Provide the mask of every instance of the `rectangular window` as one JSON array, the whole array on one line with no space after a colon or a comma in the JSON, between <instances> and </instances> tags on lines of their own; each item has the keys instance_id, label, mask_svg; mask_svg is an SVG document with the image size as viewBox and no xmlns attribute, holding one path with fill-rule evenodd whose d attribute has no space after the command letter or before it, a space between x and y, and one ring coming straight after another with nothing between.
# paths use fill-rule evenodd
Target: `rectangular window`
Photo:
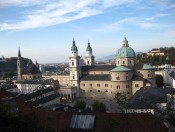
<instances>
[{"instance_id":1,"label":"rectangular window","mask_svg":"<svg viewBox=\"0 0 175 132\"><path fill-rule=\"evenodd\" d=\"M135 87L138 88L139 86L139 84L135 84Z\"/></svg>"},{"instance_id":2,"label":"rectangular window","mask_svg":"<svg viewBox=\"0 0 175 132\"><path fill-rule=\"evenodd\" d=\"M85 83L83 83L82 86L85 86Z\"/></svg>"},{"instance_id":3,"label":"rectangular window","mask_svg":"<svg viewBox=\"0 0 175 132\"><path fill-rule=\"evenodd\" d=\"M120 85L117 85L116 88L119 89L120 89Z\"/></svg>"},{"instance_id":4,"label":"rectangular window","mask_svg":"<svg viewBox=\"0 0 175 132\"><path fill-rule=\"evenodd\" d=\"M148 78L151 78L151 74L148 74Z\"/></svg>"},{"instance_id":5,"label":"rectangular window","mask_svg":"<svg viewBox=\"0 0 175 132\"><path fill-rule=\"evenodd\" d=\"M123 64L125 64L125 61L123 61Z\"/></svg>"},{"instance_id":6,"label":"rectangular window","mask_svg":"<svg viewBox=\"0 0 175 132\"><path fill-rule=\"evenodd\" d=\"M105 84L105 87L108 87L108 84Z\"/></svg>"},{"instance_id":7,"label":"rectangular window","mask_svg":"<svg viewBox=\"0 0 175 132\"><path fill-rule=\"evenodd\" d=\"M88 85L92 87L92 84L90 84Z\"/></svg>"},{"instance_id":8,"label":"rectangular window","mask_svg":"<svg viewBox=\"0 0 175 132\"><path fill-rule=\"evenodd\" d=\"M100 84L97 84L97 87L100 87Z\"/></svg>"}]
</instances>

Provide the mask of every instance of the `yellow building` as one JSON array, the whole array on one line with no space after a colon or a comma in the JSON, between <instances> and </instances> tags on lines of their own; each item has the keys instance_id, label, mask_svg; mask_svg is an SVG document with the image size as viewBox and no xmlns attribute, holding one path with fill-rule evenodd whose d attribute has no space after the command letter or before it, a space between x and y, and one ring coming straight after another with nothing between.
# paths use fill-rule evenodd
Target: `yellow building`
<instances>
[{"instance_id":1,"label":"yellow building","mask_svg":"<svg viewBox=\"0 0 175 132\"><path fill-rule=\"evenodd\" d=\"M70 74L63 78L68 78L69 76L68 82L64 82L63 84L59 83L62 85L67 84L67 89L65 88L66 86L64 86L64 90L63 91L61 86L60 91L60 95L65 95L68 99L71 95L75 95L76 91L76 97L96 99L114 99L116 93L125 92L127 93L127 98L131 98L132 95L138 90L143 87L150 86L155 86L155 70L151 65L145 64L136 64L135 61L135 56L136 58L135 52L130 46L129 48L128 39L124 38L122 47L117 51L116 56L116 65L95 65L94 61L94 57L92 53L92 47L91 49L89 41L86 50L86 54L84 62L83 61L78 54L78 49L76 45L74 39L71 49L71 54L69 58L69 66ZM61 80L62 76L60 75L61 76L57 76L57 79ZM71 88L73 89L73 93L71 93Z\"/></svg>"},{"instance_id":2,"label":"yellow building","mask_svg":"<svg viewBox=\"0 0 175 132\"><path fill-rule=\"evenodd\" d=\"M148 55L155 56L164 56L164 52L162 52L158 49L153 49L147 53Z\"/></svg>"}]
</instances>

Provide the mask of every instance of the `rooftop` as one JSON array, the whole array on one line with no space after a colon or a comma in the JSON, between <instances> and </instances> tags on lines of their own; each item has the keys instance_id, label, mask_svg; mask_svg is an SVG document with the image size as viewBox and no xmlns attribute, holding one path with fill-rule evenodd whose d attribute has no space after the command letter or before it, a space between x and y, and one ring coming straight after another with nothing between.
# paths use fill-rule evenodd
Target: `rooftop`
<instances>
[{"instance_id":1,"label":"rooftop","mask_svg":"<svg viewBox=\"0 0 175 132\"><path fill-rule=\"evenodd\" d=\"M112 71L122 72L125 71L130 71L132 70L124 66L118 66L111 70Z\"/></svg>"},{"instance_id":2,"label":"rooftop","mask_svg":"<svg viewBox=\"0 0 175 132\"><path fill-rule=\"evenodd\" d=\"M92 81L110 81L111 79L111 78L109 74L100 74L96 75L86 75L81 78L81 81L91 80Z\"/></svg>"}]
</instances>

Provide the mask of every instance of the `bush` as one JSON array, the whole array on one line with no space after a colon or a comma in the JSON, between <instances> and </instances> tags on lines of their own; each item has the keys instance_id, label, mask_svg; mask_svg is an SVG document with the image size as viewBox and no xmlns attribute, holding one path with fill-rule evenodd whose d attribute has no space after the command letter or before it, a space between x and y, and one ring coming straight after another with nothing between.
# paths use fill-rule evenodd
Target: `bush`
<instances>
[{"instance_id":1,"label":"bush","mask_svg":"<svg viewBox=\"0 0 175 132\"><path fill-rule=\"evenodd\" d=\"M92 105L94 111L102 112L106 112L106 105L103 103L96 101L94 101L94 103Z\"/></svg>"},{"instance_id":2,"label":"bush","mask_svg":"<svg viewBox=\"0 0 175 132\"><path fill-rule=\"evenodd\" d=\"M84 110L86 107L86 102L82 101L76 101L74 107L74 108Z\"/></svg>"}]
</instances>

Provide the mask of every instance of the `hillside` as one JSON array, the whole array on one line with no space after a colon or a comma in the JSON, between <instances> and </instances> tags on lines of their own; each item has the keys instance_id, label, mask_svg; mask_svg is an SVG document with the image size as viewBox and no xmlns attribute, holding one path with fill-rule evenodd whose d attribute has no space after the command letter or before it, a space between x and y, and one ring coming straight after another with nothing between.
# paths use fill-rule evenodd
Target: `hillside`
<instances>
[{"instance_id":1,"label":"hillside","mask_svg":"<svg viewBox=\"0 0 175 132\"><path fill-rule=\"evenodd\" d=\"M1 62L0 65L0 75L2 78L3 73L8 72L12 72L15 76L17 72L17 57L12 57L10 58L6 58L7 62ZM22 58L23 66L27 65L27 62L30 60L26 58Z\"/></svg>"}]
</instances>

